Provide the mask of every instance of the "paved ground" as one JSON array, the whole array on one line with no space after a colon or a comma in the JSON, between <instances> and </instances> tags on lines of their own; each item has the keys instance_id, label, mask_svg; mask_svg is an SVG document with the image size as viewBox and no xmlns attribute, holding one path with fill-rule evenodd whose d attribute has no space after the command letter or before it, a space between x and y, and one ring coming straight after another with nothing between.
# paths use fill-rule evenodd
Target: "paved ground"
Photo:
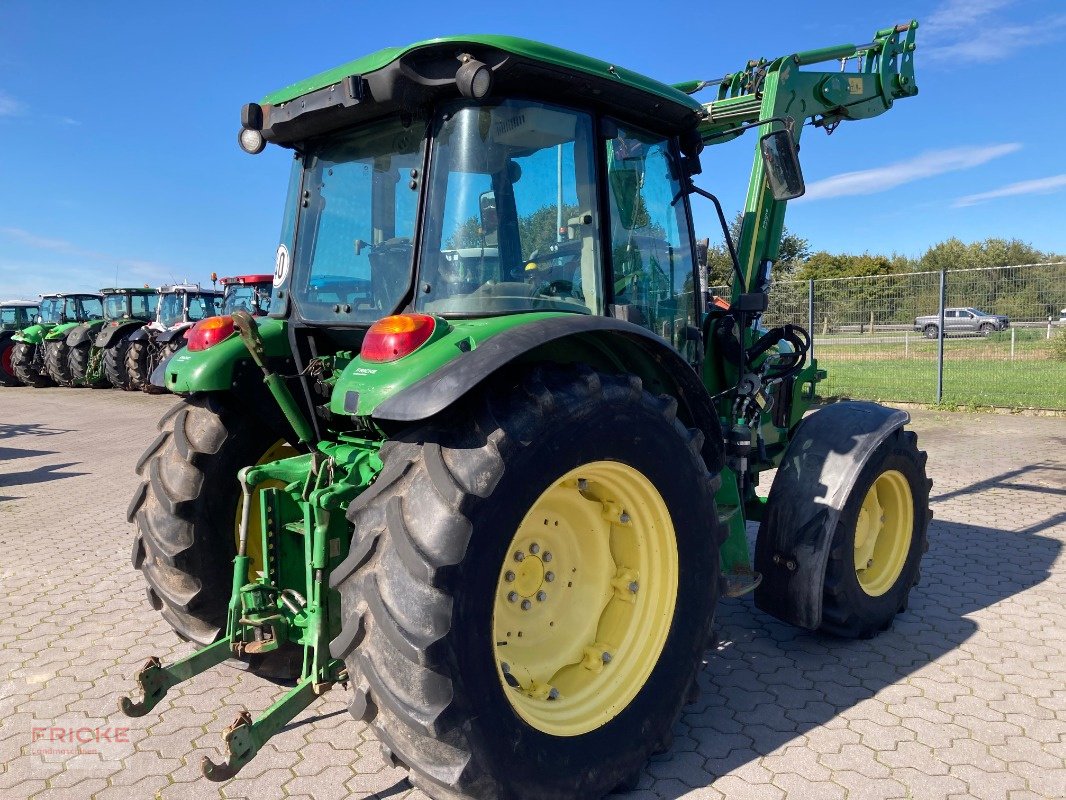
<instances>
[{"instance_id":1,"label":"paved ground","mask_svg":"<svg viewBox=\"0 0 1066 800\"><path fill-rule=\"evenodd\" d=\"M726 601L719 612L721 643L701 674L702 695L678 723L673 749L648 765L634 798L982 798L1066 798L1066 560L1066 419L914 412L922 445L929 450L935 514L921 584L892 630L869 642L841 642L794 630L755 610L748 600ZM400 771L385 766L370 730L348 717L341 690L334 690L280 735L232 782L219 786L197 778L201 755L218 756L219 734L242 706L263 710L278 690L266 681L230 668L217 669L172 692L155 714L129 721L113 710L136 668L152 653L170 660L186 651L144 599L140 578L129 566L131 534L123 514L135 484L132 467L172 398L82 390L0 389L0 798L139 798L416 797ZM103 729L113 740L99 743L99 755L69 755L34 728Z\"/></svg>"}]
</instances>

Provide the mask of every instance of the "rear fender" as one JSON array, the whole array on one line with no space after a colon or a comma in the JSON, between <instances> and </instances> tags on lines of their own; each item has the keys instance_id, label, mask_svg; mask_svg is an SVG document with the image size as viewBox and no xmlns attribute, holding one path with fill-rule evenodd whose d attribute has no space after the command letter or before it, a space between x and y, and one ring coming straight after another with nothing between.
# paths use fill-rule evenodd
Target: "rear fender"
<instances>
[{"instance_id":1,"label":"rear fender","mask_svg":"<svg viewBox=\"0 0 1066 800\"><path fill-rule=\"evenodd\" d=\"M184 334L192 327L193 323L187 323L178 327L170 328L161 332L156 335L155 340L158 344L166 344L176 338L184 337Z\"/></svg>"},{"instance_id":2,"label":"rear fender","mask_svg":"<svg viewBox=\"0 0 1066 800\"><path fill-rule=\"evenodd\" d=\"M132 333L127 339L131 342L137 342L146 341L150 339L151 334L148 328L144 326Z\"/></svg>"},{"instance_id":3,"label":"rear fender","mask_svg":"<svg viewBox=\"0 0 1066 800\"><path fill-rule=\"evenodd\" d=\"M709 395L693 369L667 341L634 324L608 317L561 315L516 325L499 332L380 402L369 413L376 422L408 423L426 419L455 404L490 377L516 362L584 363L607 372L635 374L641 378L647 390L656 394L670 394L678 399L681 419L704 432L704 458L710 470L716 473L723 467L721 426ZM446 340L436 346L451 347ZM359 413L365 413L360 402Z\"/></svg>"},{"instance_id":4,"label":"rear fender","mask_svg":"<svg viewBox=\"0 0 1066 800\"><path fill-rule=\"evenodd\" d=\"M80 324L68 332L66 336L66 342L68 346L75 347L89 341L104 324L103 320L98 320Z\"/></svg>"},{"instance_id":5,"label":"rear fender","mask_svg":"<svg viewBox=\"0 0 1066 800\"><path fill-rule=\"evenodd\" d=\"M119 339L128 335L132 332L143 327L145 323L141 320L129 320L131 321L115 322L109 323L102 328L97 335L95 342L95 346L101 348L105 348L109 347Z\"/></svg>"},{"instance_id":6,"label":"rear fender","mask_svg":"<svg viewBox=\"0 0 1066 800\"><path fill-rule=\"evenodd\" d=\"M62 323L55 326L45 334L44 340L48 341L61 341L65 339L70 331L78 327L84 323L73 322L68 323Z\"/></svg>"},{"instance_id":7,"label":"rear fender","mask_svg":"<svg viewBox=\"0 0 1066 800\"><path fill-rule=\"evenodd\" d=\"M163 385L172 392L180 394L207 391L229 391L235 380L235 371L239 365L252 365L249 374L255 374L262 385L262 373L251 360L249 353L239 336L235 334L203 351L190 351L185 347L167 360ZM263 341L265 353L269 360L288 363L283 369L287 372L291 371L292 355L287 333L287 324L284 320L261 319L258 326L259 333Z\"/></svg>"},{"instance_id":8,"label":"rear fender","mask_svg":"<svg viewBox=\"0 0 1066 800\"><path fill-rule=\"evenodd\" d=\"M827 406L808 416L798 425L771 486L755 549L755 569L764 576L754 595L758 608L788 623L814 630L821 624L824 579L831 545L841 512L858 477L871 455L892 433L910 421L907 412L868 402L849 401Z\"/></svg>"}]
</instances>

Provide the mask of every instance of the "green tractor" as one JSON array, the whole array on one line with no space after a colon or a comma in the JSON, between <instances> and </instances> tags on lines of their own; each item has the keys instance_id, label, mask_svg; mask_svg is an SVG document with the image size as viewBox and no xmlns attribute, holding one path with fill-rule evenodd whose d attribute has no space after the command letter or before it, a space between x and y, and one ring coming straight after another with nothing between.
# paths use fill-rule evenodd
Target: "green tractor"
<instances>
[{"instance_id":1,"label":"green tractor","mask_svg":"<svg viewBox=\"0 0 1066 800\"><path fill-rule=\"evenodd\" d=\"M20 300L0 301L0 386L17 386L21 383L14 372L13 361L14 350L18 343L12 339L14 335L33 324L40 311L39 302Z\"/></svg>"},{"instance_id":2,"label":"green tractor","mask_svg":"<svg viewBox=\"0 0 1066 800\"><path fill-rule=\"evenodd\" d=\"M407 768L413 783L435 798L598 797L632 782L650 755L669 747L673 723L693 696L718 597L753 593L756 606L795 625L844 637L876 636L905 607L927 540L929 480L906 414L871 403L840 403L809 413L820 377L808 333L796 325L761 328L787 200L804 192L795 143L802 129L873 117L917 92L913 69L915 22L878 31L873 41L754 61L719 80L667 85L608 63L526 40L496 36L444 38L376 52L244 106L239 143L252 154L271 144L291 149L294 160L267 319L237 312L197 323L165 370L165 385L184 397L160 422L160 434L137 465L144 480L128 508L137 529L133 561L148 583L148 599L178 633L203 647L169 667L153 657L137 675L141 699L121 698L124 713L145 715L174 685L230 658L263 670L271 658L295 653L296 683L257 719L244 711L224 733L227 760L201 762L209 780L229 779L280 729L333 684L345 684L353 714L373 726L389 762ZM701 150L757 127L759 136L740 240L732 244L718 200L695 185ZM713 305L701 284L690 210L693 194L713 201L735 261L729 308ZM753 555L744 534L747 521L761 525ZM756 492L762 473L777 468L768 496Z\"/></svg>"},{"instance_id":3,"label":"green tractor","mask_svg":"<svg viewBox=\"0 0 1066 800\"><path fill-rule=\"evenodd\" d=\"M17 343L12 354L12 366L15 374L22 383L38 388L46 387L55 384L70 386L69 359L69 348L66 342L66 335L73 329L84 323L103 320L102 295L91 293L60 293L41 296L39 322L24 329L11 338Z\"/></svg>"},{"instance_id":4,"label":"green tractor","mask_svg":"<svg viewBox=\"0 0 1066 800\"><path fill-rule=\"evenodd\" d=\"M154 288L101 288L103 299L103 317L86 322L70 330L65 341L68 353L67 385L96 388L121 387L125 382L124 360L128 336L134 331L154 319L158 293Z\"/></svg>"}]
</instances>

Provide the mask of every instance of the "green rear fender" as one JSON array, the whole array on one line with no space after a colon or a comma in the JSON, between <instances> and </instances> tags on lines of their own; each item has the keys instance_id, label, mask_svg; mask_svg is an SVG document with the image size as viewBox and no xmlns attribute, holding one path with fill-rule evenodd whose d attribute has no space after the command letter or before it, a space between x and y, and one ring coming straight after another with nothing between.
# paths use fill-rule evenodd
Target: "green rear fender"
<instances>
[{"instance_id":1,"label":"green rear fender","mask_svg":"<svg viewBox=\"0 0 1066 800\"><path fill-rule=\"evenodd\" d=\"M172 392L180 394L229 390L232 386L235 366L238 362L250 360L250 355L238 335L234 334L223 341L205 350L193 352L184 347L166 363L165 386ZM284 358L291 356L291 350L287 334L287 324L285 320L266 319L259 322L259 331L263 341L266 356Z\"/></svg>"},{"instance_id":2,"label":"green rear fender","mask_svg":"<svg viewBox=\"0 0 1066 800\"><path fill-rule=\"evenodd\" d=\"M12 336L13 341L36 345L41 344L50 327L42 324L36 324L27 327Z\"/></svg>"},{"instance_id":3,"label":"green rear fender","mask_svg":"<svg viewBox=\"0 0 1066 800\"><path fill-rule=\"evenodd\" d=\"M62 340L72 330L78 327L81 323L75 321L53 325L44 336L44 340L49 341L53 341Z\"/></svg>"},{"instance_id":4,"label":"green rear fender","mask_svg":"<svg viewBox=\"0 0 1066 800\"><path fill-rule=\"evenodd\" d=\"M679 415L687 425L701 429L705 435L704 457L712 471L721 470L721 428L713 403L695 372L665 340L636 325L612 318L560 313L537 313L465 321L451 320L446 334L432 339L409 356L387 363L368 363L358 356L350 362L338 379L331 396L330 409L336 415L372 418L377 424L410 423L429 418L458 403L490 377L514 364L584 364L602 372L635 374L650 393L673 395L679 402Z\"/></svg>"}]
</instances>

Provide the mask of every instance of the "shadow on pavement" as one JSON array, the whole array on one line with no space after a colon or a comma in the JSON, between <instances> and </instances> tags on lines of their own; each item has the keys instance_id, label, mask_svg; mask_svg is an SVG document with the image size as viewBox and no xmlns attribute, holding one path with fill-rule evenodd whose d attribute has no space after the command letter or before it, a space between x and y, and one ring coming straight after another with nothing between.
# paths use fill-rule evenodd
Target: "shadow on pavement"
<instances>
[{"instance_id":1,"label":"shadow on pavement","mask_svg":"<svg viewBox=\"0 0 1066 800\"><path fill-rule=\"evenodd\" d=\"M22 472L6 473L0 473L0 487L6 487L26 485L46 482L60 479L85 475L85 472L57 472L76 465L82 462L70 462L43 466Z\"/></svg>"},{"instance_id":2,"label":"shadow on pavement","mask_svg":"<svg viewBox=\"0 0 1066 800\"><path fill-rule=\"evenodd\" d=\"M1009 480L1032 472L1066 472L1066 468L1053 462L1042 462L1011 470L956 490L949 491L931 496L930 503L935 504L961 496L977 494L990 489L1003 489L1018 490L1061 495L1063 490L1057 488L1026 483L1017 483Z\"/></svg>"},{"instance_id":3,"label":"shadow on pavement","mask_svg":"<svg viewBox=\"0 0 1066 800\"><path fill-rule=\"evenodd\" d=\"M57 451L23 449L7 447L0 447L0 466L5 461L21 458L28 458L55 454Z\"/></svg>"},{"instance_id":4,"label":"shadow on pavement","mask_svg":"<svg viewBox=\"0 0 1066 800\"><path fill-rule=\"evenodd\" d=\"M0 439L12 438L16 436L49 436L70 432L74 429L65 429L50 427L40 423L28 423L22 424L0 423Z\"/></svg>"},{"instance_id":5,"label":"shadow on pavement","mask_svg":"<svg viewBox=\"0 0 1066 800\"><path fill-rule=\"evenodd\" d=\"M758 610L748 598L725 600L718 605L718 649L709 653L699 680L701 694L696 703L687 707L678 725L672 751L653 758L645 770L658 778L680 778L693 789L710 784L715 778L782 747L965 643L978 628L967 616L1044 582L1063 546L1061 541L1036 534L1062 522L1066 514L1058 514L1021 532L1011 532L975 525L934 521L929 531L930 549L922 563L922 578L911 594L909 607L888 630L872 640L856 641L837 639L792 627ZM680 787L663 796L674 799L684 793ZM649 785L645 774L640 787Z\"/></svg>"}]
</instances>

